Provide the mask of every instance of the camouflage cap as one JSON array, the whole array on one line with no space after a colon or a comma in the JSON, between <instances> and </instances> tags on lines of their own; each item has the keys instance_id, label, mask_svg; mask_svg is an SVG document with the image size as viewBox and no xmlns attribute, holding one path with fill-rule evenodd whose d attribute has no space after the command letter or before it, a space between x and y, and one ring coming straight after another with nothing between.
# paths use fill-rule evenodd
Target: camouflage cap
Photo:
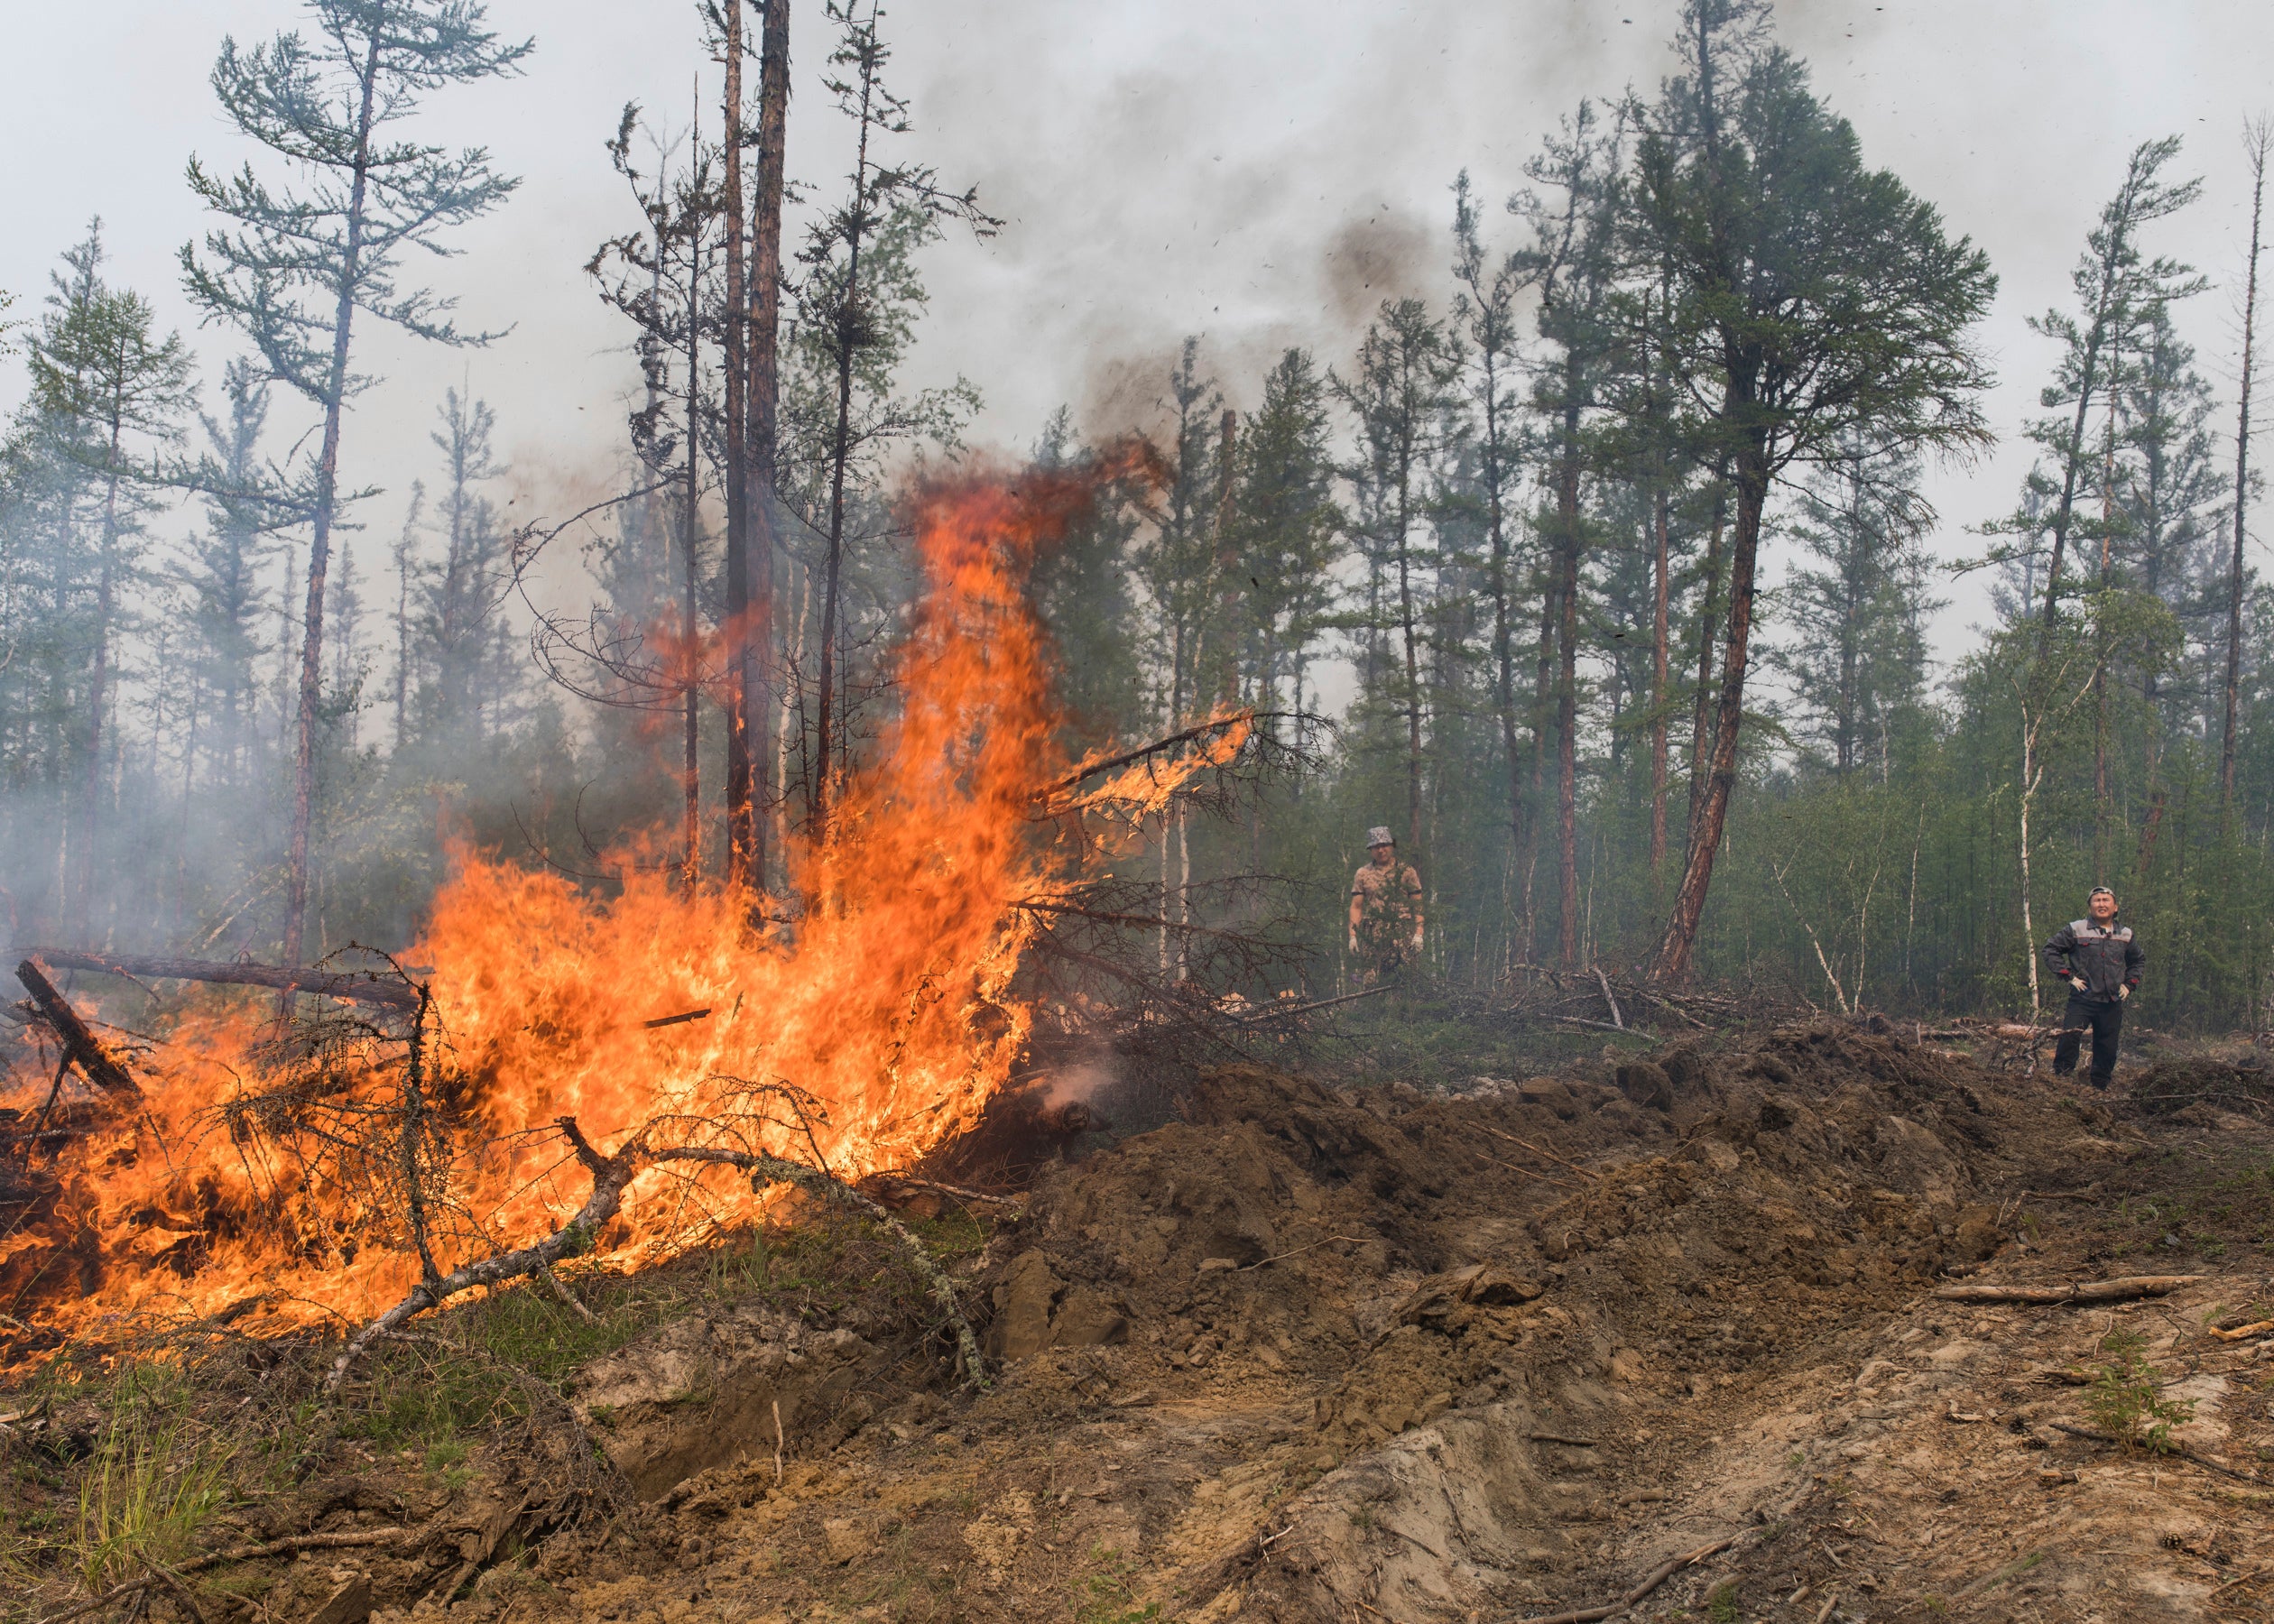
<instances>
[{"instance_id":1,"label":"camouflage cap","mask_svg":"<svg viewBox=\"0 0 2274 1624\"><path fill-rule=\"evenodd\" d=\"M1366 838L1367 847L1394 846L1396 843L1389 827L1385 826L1375 826L1368 829Z\"/></svg>"}]
</instances>

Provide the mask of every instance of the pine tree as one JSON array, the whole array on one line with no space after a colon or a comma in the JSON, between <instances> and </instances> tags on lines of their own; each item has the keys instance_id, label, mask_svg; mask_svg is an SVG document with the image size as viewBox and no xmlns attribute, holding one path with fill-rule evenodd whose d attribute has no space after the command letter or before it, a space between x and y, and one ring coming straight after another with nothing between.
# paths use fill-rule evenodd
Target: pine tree
<instances>
[{"instance_id":1,"label":"pine tree","mask_svg":"<svg viewBox=\"0 0 2274 1624\"><path fill-rule=\"evenodd\" d=\"M484 149L451 152L389 135L434 90L515 72L533 43L505 43L485 27L485 6L470 0L310 0L317 42L289 32L245 51L226 38L210 78L224 112L236 128L301 177L300 189L271 186L248 164L233 176L212 172L193 156L187 174L194 195L228 223L180 253L187 291L209 319L238 328L261 356L269 376L300 393L323 415L316 471L293 742L295 766L282 949L284 964L300 964L309 889L309 850L322 683L323 622L332 530L345 498L339 484L340 436L347 403L369 383L350 371L353 324L357 310L423 339L455 346L481 346L497 335L460 330L450 318L453 300L399 284L406 250L443 253L442 234L495 209L519 183L495 171Z\"/></svg>"},{"instance_id":2,"label":"pine tree","mask_svg":"<svg viewBox=\"0 0 2274 1624\"><path fill-rule=\"evenodd\" d=\"M838 687L840 599L846 552L847 482L859 461L892 439L938 429L976 397L968 385L920 400L911 410L890 401L889 375L906 344L914 312L923 302L911 262L916 251L938 236L943 221L965 222L980 236L992 235L1001 224L979 208L975 189L949 192L929 165L887 163L875 145L911 130L906 102L887 89L882 78L892 53L881 36L878 0L861 16L858 0L827 0L826 14L841 32L827 86L855 128L855 158L847 195L816 222L800 258L809 269L801 296L805 340L825 358L828 368L827 498L816 695L816 765L808 786L810 831L817 844L827 840L834 746L840 727ZM855 411L864 393L881 403L877 410Z\"/></svg>"}]
</instances>

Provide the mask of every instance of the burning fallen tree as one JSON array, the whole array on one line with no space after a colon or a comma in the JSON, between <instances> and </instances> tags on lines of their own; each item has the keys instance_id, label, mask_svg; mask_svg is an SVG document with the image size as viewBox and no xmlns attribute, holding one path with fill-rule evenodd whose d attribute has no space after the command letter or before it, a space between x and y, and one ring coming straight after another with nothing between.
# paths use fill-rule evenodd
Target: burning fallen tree
<instances>
[{"instance_id":1,"label":"burning fallen tree","mask_svg":"<svg viewBox=\"0 0 2274 1624\"><path fill-rule=\"evenodd\" d=\"M763 904L629 863L613 897L463 850L414 949L300 971L53 955L48 962L331 994L321 1013L281 1019L267 998L192 1000L162 1034L122 1047L90 1026L31 960L0 1204L0 1302L20 1353L125 1323L226 1321L255 1334L328 1326L351 1335L343 1361L457 1292L578 1257L620 1270L668 1258L756 1218L782 1191L802 1185L860 1204L863 1177L908 1168L971 1129L1012 1079L1034 1030L1035 1003L1013 984L1037 942L1068 919L1115 926L1127 900L1087 891L1140 820L1248 747L1247 718L1222 715L1157 747L1066 760L1046 638L1023 593L1033 555L1087 496L1082 480L1031 477L1016 486L971 480L925 492L914 531L926 588L896 665L900 706L872 761L840 782L827 840L790 852L791 894ZM943 1277L934 1294L975 1378L977 1352Z\"/></svg>"}]
</instances>

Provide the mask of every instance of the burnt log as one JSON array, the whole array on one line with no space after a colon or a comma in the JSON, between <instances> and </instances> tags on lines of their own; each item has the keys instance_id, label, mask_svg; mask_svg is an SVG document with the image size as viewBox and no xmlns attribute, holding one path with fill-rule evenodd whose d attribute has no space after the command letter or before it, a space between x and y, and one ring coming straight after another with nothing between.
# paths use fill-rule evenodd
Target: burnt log
<instances>
[{"instance_id":1,"label":"burnt log","mask_svg":"<svg viewBox=\"0 0 2274 1624\"><path fill-rule=\"evenodd\" d=\"M144 956L99 955L66 950L32 948L25 950L51 967L143 979L186 980L223 984L238 984L328 996L410 1011L418 1009L420 995L416 986L374 973L342 973L316 967L293 969L258 964Z\"/></svg>"},{"instance_id":2,"label":"burnt log","mask_svg":"<svg viewBox=\"0 0 2274 1624\"><path fill-rule=\"evenodd\" d=\"M55 1032L69 1055L90 1083L119 1100L139 1103L143 1093L125 1068L106 1051L86 1023L32 960L28 957L18 964L16 973L42 1018Z\"/></svg>"}]
</instances>

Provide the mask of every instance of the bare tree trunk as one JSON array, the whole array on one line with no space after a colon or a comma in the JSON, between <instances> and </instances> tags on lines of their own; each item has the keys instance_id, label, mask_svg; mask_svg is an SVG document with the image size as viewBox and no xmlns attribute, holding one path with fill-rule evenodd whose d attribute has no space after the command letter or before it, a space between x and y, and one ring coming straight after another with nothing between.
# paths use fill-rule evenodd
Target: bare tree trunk
<instances>
[{"instance_id":1,"label":"bare tree trunk","mask_svg":"<svg viewBox=\"0 0 2274 1624\"><path fill-rule=\"evenodd\" d=\"M774 797L768 772L772 640L774 618L773 583L779 546L775 524L775 494L779 460L779 338L782 266L781 218L784 191L790 0L764 0L761 50L756 187L753 205L750 281L749 364L750 540L745 616L733 646L740 671L734 687L745 697L740 724L757 729L747 743L747 757L753 764L749 853L742 878L754 890L766 886L769 814Z\"/></svg>"},{"instance_id":2,"label":"bare tree trunk","mask_svg":"<svg viewBox=\"0 0 2274 1624\"><path fill-rule=\"evenodd\" d=\"M853 348L861 325L859 273L866 195L867 153L872 121L873 80L864 76L859 113L859 139L855 176L856 221L848 232L846 280L837 318L836 416L831 454L829 523L819 636L819 677L817 706L818 735L810 792L810 834L817 849L827 843L829 811L832 733L837 697L837 645L853 383Z\"/></svg>"},{"instance_id":3,"label":"bare tree trunk","mask_svg":"<svg viewBox=\"0 0 2274 1624\"><path fill-rule=\"evenodd\" d=\"M111 629L116 594L115 553L117 533L116 513L120 483L118 465L122 431L120 402L115 393L109 429L107 473L96 598L97 625L89 682L89 714L87 770L77 866L79 871L72 892L73 931L82 940L88 936L97 868L97 828L100 822L103 751L106 746L106 711L109 695Z\"/></svg>"},{"instance_id":4,"label":"bare tree trunk","mask_svg":"<svg viewBox=\"0 0 2274 1624\"><path fill-rule=\"evenodd\" d=\"M1696 680L1694 706L1687 824L1693 832L1697 824L1708 779L1713 745L1712 678L1723 535L1726 512L1726 486L1723 471L1717 468L1697 626L1696 649Z\"/></svg>"},{"instance_id":5,"label":"bare tree trunk","mask_svg":"<svg viewBox=\"0 0 2274 1624\"><path fill-rule=\"evenodd\" d=\"M727 0L717 9L723 26L724 83L723 120L725 273L722 373L725 510L723 618L726 732L724 797L727 846L726 877L730 888L748 888L753 840L750 710L745 654L749 628L751 471L748 430L748 306L745 272L747 199L743 182L744 116L742 0Z\"/></svg>"},{"instance_id":6,"label":"bare tree trunk","mask_svg":"<svg viewBox=\"0 0 2274 1624\"><path fill-rule=\"evenodd\" d=\"M1669 981L1685 978L1690 971L1696 936L1733 789L1754 593L1756 558L1761 522L1770 479L1764 448L1749 446L1736 470L1737 507L1732 540L1730 597L1721 690L1715 726L1710 774L1689 836L1685 871L1651 973L1653 980Z\"/></svg>"},{"instance_id":7,"label":"bare tree trunk","mask_svg":"<svg viewBox=\"0 0 2274 1624\"><path fill-rule=\"evenodd\" d=\"M370 142L374 115L380 32L374 29L361 75L356 152L348 206L347 231L333 334L333 354L326 390L324 427L319 454L306 594L295 734L293 802L288 852L287 893L281 955L287 968L300 964L309 884L309 857L318 720L321 691L321 641L330 534L337 501L338 457L355 300L365 223Z\"/></svg>"},{"instance_id":8,"label":"bare tree trunk","mask_svg":"<svg viewBox=\"0 0 2274 1624\"><path fill-rule=\"evenodd\" d=\"M1565 440L1558 479L1558 672L1557 691L1558 876L1559 880L1559 958L1567 966L1578 964L1580 956L1580 899L1576 869L1576 677L1580 522L1578 499L1577 410L1572 406L1566 411Z\"/></svg>"},{"instance_id":9,"label":"bare tree trunk","mask_svg":"<svg viewBox=\"0 0 2274 1624\"><path fill-rule=\"evenodd\" d=\"M1666 712L1669 688L1669 497L1662 473L1655 503L1652 726L1651 734L1651 816L1650 865L1654 877L1662 870L1666 849L1669 747L1669 732Z\"/></svg>"},{"instance_id":10,"label":"bare tree trunk","mask_svg":"<svg viewBox=\"0 0 2274 1624\"><path fill-rule=\"evenodd\" d=\"M2233 801L2238 723L2245 545L2249 494L2248 450L2252 381L2256 278L2260 251L2263 191L2269 146L2274 143L2274 125L2257 120L2246 126L2246 146L2253 178L2251 223L2249 247L2239 400L2234 494L2234 531L2229 577L2230 598L2220 774L2223 807L2231 809Z\"/></svg>"},{"instance_id":11,"label":"bare tree trunk","mask_svg":"<svg viewBox=\"0 0 2274 1624\"><path fill-rule=\"evenodd\" d=\"M1408 860L1419 852L1422 843L1423 817L1421 718L1418 664L1418 637L1410 577L1410 519L1403 476L1400 481L1397 568L1405 686L1405 706L1408 732L1409 828Z\"/></svg>"}]
</instances>

